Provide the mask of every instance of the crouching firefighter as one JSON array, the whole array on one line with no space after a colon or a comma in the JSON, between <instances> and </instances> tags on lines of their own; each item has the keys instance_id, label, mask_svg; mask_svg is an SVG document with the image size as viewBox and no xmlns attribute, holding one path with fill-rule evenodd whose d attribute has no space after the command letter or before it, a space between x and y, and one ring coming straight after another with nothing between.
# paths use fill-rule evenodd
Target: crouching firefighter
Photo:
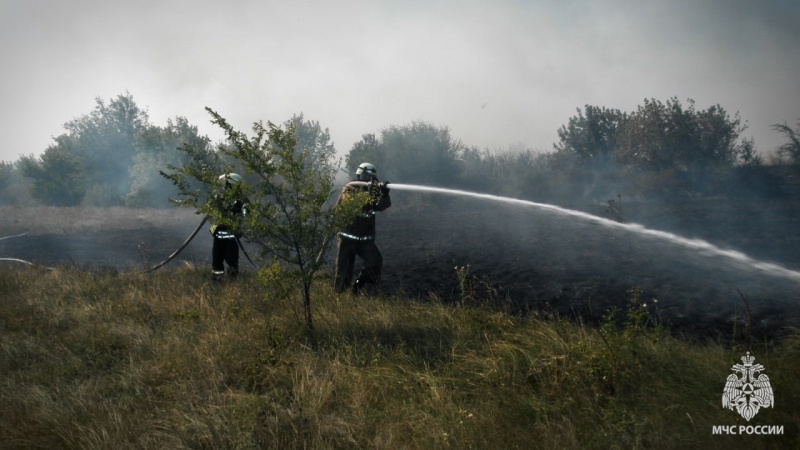
<instances>
[{"instance_id":1,"label":"crouching firefighter","mask_svg":"<svg viewBox=\"0 0 800 450\"><path fill-rule=\"evenodd\" d=\"M213 196L214 205L219 212L222 220L218 223L213 223L209 230L213 236L212 255L212 280L217 281L221 280L225 273L225 263L228 268L228 275L233 278L237 277L239 270L239 244L238 239L241 235L241 223L247 212L248 201L243 192L242 176L234 173L220 175L219 181L225 191L222 195Z\"/></svg>"},{"instance_id":2,"label":"crouching firefighter","mask_svg":"<svg viewBox=\"0 0 800 450\"><path fill-rule=\"evenodd\" d=\"M371 163L361 163L356 172L356 180L349 182L343 189L337 204L349 195L365 191L369 193L370 200L350 224L338 234L338 249L335 272L335 290L342 293L349 288L352 280L356 255L363 259L363 266L351 289L356 294L367 284L377 285L380 280L382 264L382 256L375 242L376 226L375 212L385 210L391 206L388 183L379 183L376 168Z\"/></svg>"}]
</instances>

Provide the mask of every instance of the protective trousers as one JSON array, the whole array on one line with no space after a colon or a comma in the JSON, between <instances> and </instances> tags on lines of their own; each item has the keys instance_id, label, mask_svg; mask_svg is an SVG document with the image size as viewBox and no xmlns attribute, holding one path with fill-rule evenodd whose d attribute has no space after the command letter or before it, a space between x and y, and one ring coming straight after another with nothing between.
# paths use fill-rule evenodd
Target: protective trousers
<instances>
[{"instance_id":1,"label":"protective trousers","mask_svg":"<svg viewBox=\"0 0 800 450\"><path fill-rule=\"evenodd\" d=\"M228 272L230 276L234 277L238 275L238 271L239 251L238 244L235 238L219 238L215 236L213 240L212 249L212 274L216 277L221 277L224 273L224 263L227 263L229 269Z\"/></svg>"},{"instance_id":2,"label":"protective trousers","mask_svg":"<svg viewBox=\"0 0 800 450\"><path fill-rule=\"evenodd\" d=\"M382 256L374 240L359 240L351 239L339 236L337 257L335 275L335 288L337 292L343 292L350 286L353 275L356 255L363 259L363 267L356 280L355 289L362 287L367 283L376 284L380 281L380 276L382 265Z\"/></svg>"}]
</instances>

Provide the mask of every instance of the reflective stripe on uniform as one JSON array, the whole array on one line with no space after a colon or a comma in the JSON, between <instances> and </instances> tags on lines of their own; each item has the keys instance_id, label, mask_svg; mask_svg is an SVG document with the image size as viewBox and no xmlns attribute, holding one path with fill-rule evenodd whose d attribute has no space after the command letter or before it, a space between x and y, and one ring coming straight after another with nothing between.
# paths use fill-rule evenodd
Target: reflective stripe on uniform
<instances>
[{"instance_id":1,"label":"reflective stripe on uniform","mask_svg":"<svg viewBox=\"0 0 800 450\"><path fill-rule=\"evenodd\" d=\"M366 241L371 240L374 238L371 236L357 236L349 234L342 232L338 234L342 237L353 240L362 241Z\"/></svg>"},{"instance_id":2,"label":"reflective stripe on uniform","mask_svg":"<svg viewBox=\"0 0 800 450\"><path fill-rule=\"evenodd\" d=\"M217 231L215 235L216 238L221 239L235 239L235 234L227 231Z\"/></svg>"}]
</instances>

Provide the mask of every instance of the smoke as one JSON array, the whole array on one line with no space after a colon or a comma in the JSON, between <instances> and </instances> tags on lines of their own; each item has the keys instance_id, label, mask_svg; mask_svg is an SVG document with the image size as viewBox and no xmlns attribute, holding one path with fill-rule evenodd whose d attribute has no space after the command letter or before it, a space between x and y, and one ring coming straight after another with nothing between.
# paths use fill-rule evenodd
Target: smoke
<instances>
[{"instance_id":1,"label":"smoke","mask_svg":"<svg viewBox=\"0 0 800 450\"><path fill-rule=\"evenodd\" d=\"M127 90L148 109L155 124L181 114L215 140L222 136L209 123L203 107L212 106L242 130L258 119L280 121L299 112L329 129L340 153L345 153L362 134L417 120L450 127L454 137L481 148L498 148L521 142L536 150L548 150L557 139L556 131L578 107L588 104L631 110L645 98L694 98L701 109L718 102L732 112L740 111L761 150L770 150L782 142L769 125L797 119L799 98L795 80L800 61L795 48L799 7L794 1L724 2L655 1L633 7L610 1L580 3L495 1L381 2L354 0L329 4L322 2L140 2L123 4L95 1L75 3L9 1L2 6L0 51L9 56L0 89L0 130L5 138L0 160L15 160L21 155L41 153L66 121L91 109L95 96L109 98Z\"/></svg>"}]
</instances>

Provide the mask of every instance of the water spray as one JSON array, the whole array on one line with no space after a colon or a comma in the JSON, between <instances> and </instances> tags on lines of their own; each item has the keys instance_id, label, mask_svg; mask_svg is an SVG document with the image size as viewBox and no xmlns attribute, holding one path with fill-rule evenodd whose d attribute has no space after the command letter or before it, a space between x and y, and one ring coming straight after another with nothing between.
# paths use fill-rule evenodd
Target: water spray
<instances>
[{"instance_id":1,"label":"water spray","mask_svg":"<svg viewBox=\"0 0 800 450\"><path fill-rule=\"evenodd\" d=\"M739 251L722 249L704 240L687 238L668 232L650 229L636 223L623 223L582 212L559 207L554 205L488 194L484 194L461 190L411 184L391 183L392 189L400 191L409 191L426 192L456 196L469 197L515 205L531 207L546 211L550 211L565 216L571 216L587 221L593 222L605 227L625 230L644 236L650 236L689 248L705 252L714 256L724 257L748 265L753 268L772 275L776 275L800 283L800 272L791 270L777 264L757 260Z\"/></svg>"},{"instance_id":2,"label":"water spray","mask_svg":"<svg viewBox=\"0 0 800 450\"><path fill-rule=\"evenodd\" d=\"M38 267L43 268L49 270L55 270L54 268L34 263L24 260L16 258L8 258L2 257L4 258L0 258L0 261L8 262L12 262L19 263L34 267Z\"/></svg>"},{"instance_id":3,"label":"water spray","mask_svg":"<svg viewBox=\"0 0 800 450\"><path fill-rule=\"evenodd\" d=\"M23 234L14 235L10 236L0 237L0 241L13 238L21 237L26 235L29 233L21 233Z\"/></svg>"}]
</instances>

